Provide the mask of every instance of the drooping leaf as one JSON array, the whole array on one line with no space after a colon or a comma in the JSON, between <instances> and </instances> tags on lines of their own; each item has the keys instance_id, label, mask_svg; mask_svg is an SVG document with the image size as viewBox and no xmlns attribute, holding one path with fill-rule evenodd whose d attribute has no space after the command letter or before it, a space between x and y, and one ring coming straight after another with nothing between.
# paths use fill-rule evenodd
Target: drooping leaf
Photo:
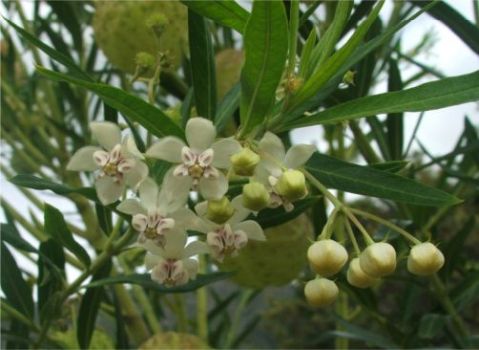
<instances>
[{"instance_id":1,"label":"drooping leaf","mask_svg":"<svg viewBox=\"0 0 479 350\"><path fill-rule=\"evenodd\" d=\"M61 212L57 209L49 204L45 204L44 215L44 227L45 233L63 246L71 252L88 267L90 264L90 258L86 251L79 243L75 241L65 221Z\"/></svg>"},{"instance_id":2,"label":"drooping leaf","mask_svg":"<svg viewBox=\"0 0 479 350\"><path fill-rule=\"evenodd\" d=\"M211 36L206 21L202 16L191 10L188 10L188 24L189 44L191 60L191 74L193 83L195 99L195 103L198 114L203 117L213 120L216 112L216 78L215 73L214 50L211 40Z\"/></svg>"},{"instance_id":3,"label":"drooping leaf","mask_svg":"<svg viewBox=\"0 0 479 350\"><path fill-rule=\"evenodd\" d=\"M389 113L386 119L387 135L389 150L392 160L398 160L402 158L403 146L403 112ZM389 63L388 87L388 91L399 91L403 89L401 74L396 60L390 58Z\"/></svg>"},{"instance_id":4,"label":"drooping leaf","mask_svg":"<svg viewBox=\"0 0 479 350\"><path fill-rule=\"evenodd\" d=\"M161 137L170 135L184 138L184 131L160 110L143 100L120 89L101 83L95 83L69 76L69 75L49 70L43 67L37 66L37 72L46 77L55 81L65 81L86 89L96 94L106 103L140 124L157 137Z\"/></svg>"},{"instance_id":5,"label":"drooping leaf","mask_svg":"<svg viewBox=\"0 0 479 350\"><path fill-rule=\"evenodd\" d=\"M239 83L237 83L228 91L218 107L217 112L215 119L215 125L218 131L222 131L228 122L232 118L234 113L237 109L239 105L241 89Z\"/></svg>"},{"instance_id":6,"label":"drooping leaf","mask_svg":"<svg viewBox=\"0 0 479 350\"><path fill-rule=\"evenodd\" d=\"M210 0L206 1L198 0L181 0L190 9L205 17L207 17L222 25L232 28L242 34L249 16L248 12L232 0Z\"/></svg>"},{"instance_id":7,"label":"drooping leaf","mask_svg":"<svg viewBox=\"0 0 479 350\"><path fill-rule=\"evenodd\" d=\"M255 1L253 5L253 9L245 30L244 40L245 54L245 62L241 74L241 92L240 113L242 125L241 134L245 135L262 122L269 112L275 100L276 90L281 79L287 56L288 44L288 23L282 2L270 1Z\"/></svg>"},{"instance_id":8,"label":"drooping leaf","mask_svg":"<svg viewBox=\"0 0 479 350\"><path fill-rule=\"evenodd\" d=\"M308 171L325 186L343 191L381 198L388 199L395 201L424 206L443 206L456 204L460 202L457 198L445 192L419 183L410 179L387 172L382 171L369 167L361 166L339 160L335 158L321 154L315 153L304 167Z\"/></svg>"}]
</instances>

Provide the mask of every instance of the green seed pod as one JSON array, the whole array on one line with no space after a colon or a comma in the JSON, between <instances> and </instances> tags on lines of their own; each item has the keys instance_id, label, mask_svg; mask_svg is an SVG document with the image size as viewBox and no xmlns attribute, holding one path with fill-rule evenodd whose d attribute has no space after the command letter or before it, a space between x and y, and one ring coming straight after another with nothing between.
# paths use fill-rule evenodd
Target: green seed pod
<instances>
[{"instance_id":1,"label":"green seed pod","mask_svg":"<svg viewBox=\"0 0 479 350\"><path fill-rule=\"evenodd\" d=\"M252 182L243 186L243 190L242 203L244 207L253 211L259 211L262 209L266 208L270 201L270 195L268 191L264 185L258 182Z\"/></svg>"},{"instance_id":2,"label":"green seed pod","mask_svg":"<svg viewBox=\"0 0 479 350\"><path fill-rule=\"evenodd\" d=\"M322 307L330 305L335 301L338 295L339 290L335 282L325 278L317 278L319 279L312 280L306 283L304 290L304 293L307 301L311 306L316 307Z\"/></svg>"},{"instance_id":3,"label":"green seed pod","mask_svg":"<svg viewBox=\"0 0 479 350\"><path fill-rule=\"evenodd\" d=\"M380 243L375 243L369 246L361 253L359 258L360 264L361 269L367 274L375 278L379 278L391 274L395 270L396 266L396 253L393 246L387 243L383 242L378 242Z\"/></svg>"},{"instance_id":4,"label":"green seed pod","mask_svg":"<svg viewBox=\"0 0 479 350\"><path fill-rule=\"evenodd\" d=\"M362 288L367 288L373 286L379 279L372 277L367 274L362 270L360 265L359 258L354 258L350 263L347 273L347 279L348 283L355 287Z\"/></svg>"},{"instance_id":5,"label":"green seed pod","mask_svg":"<svg viewBox=\"0 0 479 350\"><path fill-rule=\"evenodd\" d=\"M337 242L331 239L327 239L325 240L317 241L310 246L307 253L308 259L312 267L316 273L323 277L329 277L339 272L348 260L348 254L345 248Z\"/></svg>"},{"instance_id":6,"label":"green seed pod","mask_svg":"<svg viewBox=\"0 0 479 350\"><path fill-rule=\"evenodd\" d=\"M210 347L200 338L195 335L186 333L168 332L164 332L162 333L158 333L154 335L142 344L139 346L139 350L146 350L181 349L210 349Z\"/></svg>"},{"instance_id":7,"label":"green seed pod","mask_svg":"<svg viewBox=\"0 0 479 350\"><path fill-rule=\"evenodd\" d=\"M407 262L407 267L409 271L413 274L421 276L426 276L431 275L440 270L444 264L445 261L443 253L433 244L429 242L419 244L415 245L411 250Z\"/></svg>"}]
</instances>

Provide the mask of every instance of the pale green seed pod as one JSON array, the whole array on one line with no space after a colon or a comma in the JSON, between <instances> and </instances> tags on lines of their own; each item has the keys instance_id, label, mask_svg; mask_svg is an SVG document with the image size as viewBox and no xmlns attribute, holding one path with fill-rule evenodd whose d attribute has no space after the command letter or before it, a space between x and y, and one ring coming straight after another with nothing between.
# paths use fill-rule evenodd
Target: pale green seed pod
<instances>
[{"instance_id":1,"label":"pale green seed pod","mask_svg":"<svg viewBox=\"0 0 479 350\"><path fill-rule=\"evenodd\" d=\"M372 277L364 272L361 268L359 258L354 258L350 263L347 273L347 279L348 283L355 287L362 288L367 288L373 286L379 279Z\"/></svg>"},{"instance_id":2,"label":"pale green seed pod","mask_svg":"<svg viewBox=\"0 0 479 350\"><path fill-rule=\"evenodd\" d=\"M304 290L304 293L307 301L311 306L316 307L322 307L330 305L335 301L338 295L339 290L335 282L325 278L320 278L318 279L312 280L306 283Z\"/></svg>"},{"instance_id":3,"label":"pale green seed pod","mask_svg":"<svg viewBox=\"0 0 479 350\"><path fill-rule=\"evenodd\" d=\"M218 200L208 200L206 218L218 224L222 224L224 223L233 216L235 210L228 199L228 198L224 197Z\"/></svg>"},{"instance_id":4,"label":"pale green seed pod","mask_svg":"<svg viewBox=\"0 0 479 350\"><path fill-rule=\"evenodd\" d=\"M277 184L275 185L275 189L278 194L284 197L288 200L292 202L302 198L306 196L307 190L305 178L303 173L298 170L290 169L284 171L278 180Z\"/></svg>"},{"instance_id":5,"label":"pale green seed pod","mask_svg":"<svg viewBox=\"0 0 479 350\"><path fill-rule=\"evenodd\" d=\"M426 276L431 275L440 270L444 264L445 261L443 253L433 244L429 242L424 242L416 245L411 249L410 254L407 261L407 267L409 271L413 274L421 276Z\"/></svg>"},{"instance_id":6,"label":"pale green seed pod","mask_svg":"<svg viewBox=\"0 0 479 350\"><path fill-rule=\"evenodd\" d=\"M337 242L331 239L326 239L313 243L309 248L307 254L309 262L316 273L324 277L328 277L338 273L348 260L348 254L345 248Z\"/></svg>"},{"instance_id":7,"label":"pale green seed pod","mask_svg":"<svg viewBox=\"0 0 479 350\"><path fill-rule=\"evenodd\" d=\"M367 247L361 254L359 258L361 268L364 272L372 277L379 278L391 274L395 270L396 266L396 254L395 250L393 246L387 243L383 242L378 242L380 243L375 243Z\"/></svg>"},{"instance_id":8,"label":"pale green seed pod","mask_svg":"<svg viewBox=\"0 0 479 350\"><path fill-rule=\"evenodd\" d=\"M270 201L270 195L268 191L264 185L258 182L252 182L243 186L243 190L242 203L244 207L253 211L259 211L267 207Z\"/></svg>"},{"instance_id":9,"label":"pale green seed pod","mask_svg":"<svg viewBox=\"0 0 479 350\"><path fill-rule=\"evenodd\" d=\"M251 150L250 148L246 147L239 152L232 155L230 158L234 172L238 175L243 176L253 176L256 165L259 163L260 159L259 155Z\"/></svg>"}]
</instances>

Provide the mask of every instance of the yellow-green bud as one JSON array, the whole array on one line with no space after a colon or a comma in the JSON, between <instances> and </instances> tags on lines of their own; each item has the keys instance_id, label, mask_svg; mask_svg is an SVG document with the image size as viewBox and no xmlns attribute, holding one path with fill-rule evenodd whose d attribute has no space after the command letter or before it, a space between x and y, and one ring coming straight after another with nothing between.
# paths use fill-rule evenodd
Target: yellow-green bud
<instances>
[{"instance_id":1,"label":"yellow-green bud","mask_svg":"<svg viewBox=\"0 0 479 350\"><path fill-rule=\"evenodd\" d=\"M348 260L348 254L345 248L337 242L331 239L326 239L313 243L309 248L307 254L309 262L316 273L324 277L328 277L338 273Z\"/></svg>"},{"instance_id":2,"label":"yellow-green bud","mask_svg":"<svg viewBox=\"0 0 479 350\"><path fill-rule=\"evenodd\" d=\"M265 208L269 204L270 200L270 196L268 191L264 185L258 182L252 182L243 186L243 192L242 203L244 207L253 211L259 211Z\"/></svg>"},{"instance_id":3,"label":"yellow-green bud","mask_svg":"<svg viewBox=\"0 0 479 350\"><path fill-rule=\"evenodd\" d=\"M359 258L354 258L350 263L347 273L347 279L348 283L355 287L362 288L366 288L370 287L375 284L379 279L372 277L364 272L361 268Z\"/></svg>"},{"instance_id":4,"label":"yellow-green bud","mask_svg":"<svg viewBox=\"0 0 479 350\"><path fill-rule=\"evenodd\" d=\"M166 27L169 22L167 17L164 14L160 13L153 13L146 21L146 26L152 30L158 38L162 35Z\"/></svg>"},{"instance_id":5,"label":"yellow-green bud","mask_svg":"<svg viewBox=\"0 0 479 350\"><path fill-rule=\"evenodd\" d=\"M259 155L251 150L250 148L246 147L239 152L235 154L233 154L230 158L234 172L238 175L243 176L253 176L256 165L259 163L260 159Z\"/></svg>"},{"instance_id":6,"label":"yellow-green bud","mask_svg":"<svg viewBox=\"0 0 479 350\"><path fill-rule=\"evenodd\" d=\"M396 265L396 254L395 250L393 246L387 243L383 242L378 242L380 243L375 243L367 247L361 254L359 258L361 268L364 272L372 277L379 278L387 275L392 273L395 269Z\"/></svg>"},{"instance_id":7,"label":"yellow-green bud","mask_svg":"<svg viewBox=\"0 0 479 350\"><path fill-rule=\"evenodd\" d=\"M152 55L146 52L140 52L136 54L135 58L135 62L139 70L146 71L152 68L156 63L155 57Z\"/></svg>"},{"instance_id":8,"label":"yellow-green bud","mask_svg":"<svg viewBox=\"0 0 479 350\"><path fill-rule=\"evenodd\" d=\"M431 275L441 269L445 262L444 256L440 250L433 244L429 242L425 242L414 246L411 250L407 262L407 267L410 272L416 275L423 276Z\"/></svg>"},{"instance_id":9,"label":"yellow-green bud","mask_svg":"<svg viewBox=\"0 0 479 350\"><path fill-rule=\"evenodd\" d=\"M305 286L304 293L307 301L311 306L316 307L321 307L329 305L333 303L336 299L339 292L337 285L332 281L328 279L324 278L320 278L307 282Z\"/></svg>"},{"instance_id":10,"label":"yellow-green bud","mask_svg":"<svg viewBox=\"0 0 479 350\"><path fill-rule=\"evenodd\" d=\"M235 210L228 199L228 198L224 197L218 200L212 200L208 201L206 217L210 220L218 224L224 224L227 220L231 218Z\"/></svg>"},{"instance_id":11,"label":"yellow-green bud","mask_svg":"<svg viewBox=\"0 0 479 350\"><path fill-rule=\"evenodd\" d=\"M302 198L306 196L307 190L305 178L303 173L298 170L290 169L284 171L278 180L277 184L275 185L275 189L278 194L284 197L288 200L292 202Z\"/></svg>"}]
</instances>

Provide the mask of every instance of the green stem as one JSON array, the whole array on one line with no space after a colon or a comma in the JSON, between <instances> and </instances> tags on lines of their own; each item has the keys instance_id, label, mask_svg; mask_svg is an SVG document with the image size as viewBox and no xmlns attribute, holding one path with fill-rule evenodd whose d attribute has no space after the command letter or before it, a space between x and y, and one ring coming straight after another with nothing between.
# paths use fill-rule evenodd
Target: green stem
<instances>
[{"instance_id":1,"label":"green stem","mask_svg":"<svg viewBox=\"0 0 479 350\"><path fill-rule=\"evenodd\" d=\"M197 330L198 336L204 340L204 341L208 342L208 318L207 291L206 286L198 289L196 293L197 305ZM204 256L200 255L199 258L199 272L203 274L206 270L206 261Z\"/></svg>"},{"instance_id":2,"label":"green stem","mask_svg":"<svg viewBox=\"0 0 479 350\"><path fill-rule=\"evenodd\" d=\"M350 239L352 243L357 257L360 255L361 251L358 244L351 226L349 220L346 219L348 218L344 218L344 223Z\"/></svg>"},{"instance_id":3,"label":"green stem","mask_svg":"<svg viewBox=\"0 0 479 350\"><path fill-rule=\"evenodd\" d=\"M183 295L178 294L174 294L173 296L175 308L177 319L177 323L178 331L183 333L188 332L188 319L185 308Z\"/></svg>"},{"instance_id":4,"label":"green stem","mask_svg":"<svg viewBox=\"0 0 479 350\"><path fill-rule=\"evenodd\" d=\"M34 331L36 332L40 332L40 330L36 324L30 319L8 304L2 300L1 301L1 309L17 320L30 328Z\"/></svg>"},{"instance_id":5,"label":"green stem","mask_svg":"<svg viewBox=\"0 0 479 350\"><path fill-rule=\"evenodd\" d=\"M291 77L294 73L295 68L296 64L297 40L297 36L299 23L299 0L292 0L290 3L290 15L289 32L290 36L289 37L289 49L288 62L287 75L286 73L287 78Z\"/></svg>"},{"instance_id":6,"label":"green stem","mask_svg":"<svg viewBox=\"0 0 479 350\"><path fill-rule=\"evenodd\" d=\"M246 290L242 292L241 298L237 307L234 314L230 329L227 335L225 344L224 348L231 349L234 342L237 329L240 322L241 316L243 311L254 292L253 290Z\"/></svg>"}]
</instances>

